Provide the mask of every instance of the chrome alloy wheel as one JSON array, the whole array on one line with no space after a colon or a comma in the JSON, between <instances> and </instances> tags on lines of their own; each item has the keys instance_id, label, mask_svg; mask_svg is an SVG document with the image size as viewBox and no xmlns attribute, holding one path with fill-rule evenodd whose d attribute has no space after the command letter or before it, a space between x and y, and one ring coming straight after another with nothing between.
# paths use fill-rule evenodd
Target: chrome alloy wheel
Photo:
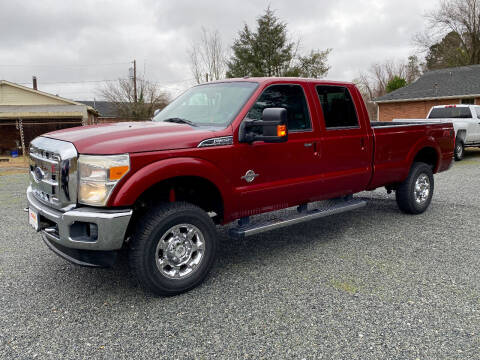
<instances>
[{"instance_id":1,"label":"chrome alloy wheel","mask_svg":"<svg viewBox=\"0 0 480 360\"><path fill-rule=\"evenodd\" d=\"M178 224L166 231L159 241L156 249L155 258L157 267L164 276L171 279L182 279L187 277L193 273L199 266L204 257L205 247L205 243L203 234L196 226L189 224Z\"/></svg>"},{"instance_id":2,"label":"chrome alloy wheel","mask_svg":"<svg viewBox=\"0 0 480 360\"><path fill-rule=\"evenodd\" d=\"M462 143L457 143L455 147L455 154L457 157L458 158L462 158L464 149Z\"/></svg>"},{"instance_id":3,"label":"chrome alloy wheel","mask_svg":"<svg viewBox=\"0 0 480 360\"><path fill-rule=\"evenodd\" d=\"M415 201L419 204L423 204L429 198L431 186L429 177L425 174L421 173L423 174L420 174L415 183L414 193L415 199Z\"/></svg>"}]
</instances>

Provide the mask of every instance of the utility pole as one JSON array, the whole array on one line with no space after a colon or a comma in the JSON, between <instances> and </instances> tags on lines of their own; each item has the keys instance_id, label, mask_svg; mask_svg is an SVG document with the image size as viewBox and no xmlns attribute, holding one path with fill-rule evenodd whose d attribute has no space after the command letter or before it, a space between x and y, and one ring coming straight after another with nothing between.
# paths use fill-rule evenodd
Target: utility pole
<instances>
[{"instance_id":1,"label":"utility pole","mask_svg":"<svg viewBox=\"0 0 480 360\"><path fill-rule=\"evenodd\" d=\"M137 103L137 94L136 73L136 60L134 60L133 63L133 77L134 95L134 102Z\"/></svg>"}]
</instances>

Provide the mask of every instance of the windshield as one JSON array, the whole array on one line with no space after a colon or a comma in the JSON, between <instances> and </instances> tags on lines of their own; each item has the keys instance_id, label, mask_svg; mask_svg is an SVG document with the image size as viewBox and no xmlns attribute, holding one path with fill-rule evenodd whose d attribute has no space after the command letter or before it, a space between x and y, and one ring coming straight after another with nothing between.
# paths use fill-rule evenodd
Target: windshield
<instances>
[{"instance_id":1,"label":"windshield","mask_svg":"<svg viewBox=\"0 0 480 360\"><path fill-rule=\"evenodd\" d=\"M153 118L153 121L182 122L196 126L227 126L232 121L255 90L258 84L253 82L227 82L223 83L215 83L196 86L188 90L172 102Z\"/></svg>"},{"instance_id":2,"label":"windshield","mask_svg":"<svg viewBox=\"0 0 480 360\"><path fill-rule=\"evenodd\" d=\"M433 108L428 118L431 119L455 118L471 118L472 116L470 109L467 107L447 107L443 108Z\"/></svg>"}]
</instances>

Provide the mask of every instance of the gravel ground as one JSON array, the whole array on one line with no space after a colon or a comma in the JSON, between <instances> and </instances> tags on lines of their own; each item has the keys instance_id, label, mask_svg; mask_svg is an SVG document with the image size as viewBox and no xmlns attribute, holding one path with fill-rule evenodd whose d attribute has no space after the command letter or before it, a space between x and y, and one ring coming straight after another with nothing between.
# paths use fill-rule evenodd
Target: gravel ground
<instances>
[{"instance_id":1,"label":"gravel ground","mask_svg":"<svg viewBox=\"0 0 480 360\"><path fill-rule=\"evenodd\" d=\"M128 273L124 258L112 269L92 269L77 267L62 260L48 250L27 223L27 216L23 211L27 178L22 175L0 175L0 359L60 358L97 358L234 359L238 358L317 359L480 359L480 194L480 152L473 152L449 171L436 176L436 188L433 204L426 213L418 216L408 216L399 212L393 196L381 191L358 194L368 200L368 206L360 210L256 236L244 241L231 241L221 229L219 259L204 285L186 294L171 298L154 298L143 292Z\"/></svg>"}]
</instances>

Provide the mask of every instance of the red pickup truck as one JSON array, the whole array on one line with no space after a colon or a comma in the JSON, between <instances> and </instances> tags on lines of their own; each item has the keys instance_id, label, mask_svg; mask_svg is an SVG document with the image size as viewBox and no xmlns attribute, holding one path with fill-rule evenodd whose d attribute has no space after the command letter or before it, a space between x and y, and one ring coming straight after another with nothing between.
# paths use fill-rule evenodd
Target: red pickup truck
<instances>
[{"instance_id":1,"label":"red pickup truck","mask_svg":"<svg viewBox=\"0 0 480 360\"><path fill-rule=\"evenodd\" d=\"M120 249L128 249L130 265L142 285L156 294L173 295L192 289L204 279L213 263L216 249L216 226L238 221L229 234L237 238L361 207L366 202L351 195L380 187L395 191L399 209L415 215L425 211L430 204L434 188L433 174L447 170L453 161L454 131L451 123L418 124L370 122L365 105L357 88L351 83L289 78L245 78L204 84L191 88L154 116L153 121L123 123L82 127L48 133L33 140L30 146L30 185L27 191L29 222L38 231L49 248L67 260L86 266L111 266ZM255 215L287 208L286 215L261 222ZM317 202L327 199L329 206L317 207Z\"/></svg>"}]
</instances>

